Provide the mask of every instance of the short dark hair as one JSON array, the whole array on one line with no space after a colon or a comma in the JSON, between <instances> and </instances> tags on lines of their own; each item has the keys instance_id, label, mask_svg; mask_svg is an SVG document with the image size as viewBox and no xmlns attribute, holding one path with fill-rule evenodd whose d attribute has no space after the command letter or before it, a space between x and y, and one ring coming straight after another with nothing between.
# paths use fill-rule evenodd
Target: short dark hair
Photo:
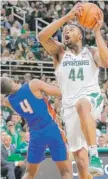
<instances>
[{"instance_id":1,"label":"short dark hair","mask_svg":"<svg viewBox=\"0 0 108 179\"><path fill-rule=\"evenodd\" d=\"M79 28L82 35L82 40L84 46L85 40L85 34L84 30L80 25L76 24L71 24Z\"/></svg>"},{"instance_id":2,"label":"short dark hair","mask_svg":"<svg viewBox=\"0 0 108 179\"><path fill-rule=\"evenodd\" d=\"M2 77L0 78L1 88L1 94L8 94L12 93L12 84L10 83L11 79L7 77Z\"/></svg>"},{"instance_id":3,"label":"short dark hair","mask_svg":"<svg viewBox=\"0 0 108 179\"><path fill-rule=\"evenodd\" d=\"M84 30L81 26L77 24L72 24L74 25L80 29L82 36L82 40L85 41L85 34Z\"/></svg>"}]
</instances>

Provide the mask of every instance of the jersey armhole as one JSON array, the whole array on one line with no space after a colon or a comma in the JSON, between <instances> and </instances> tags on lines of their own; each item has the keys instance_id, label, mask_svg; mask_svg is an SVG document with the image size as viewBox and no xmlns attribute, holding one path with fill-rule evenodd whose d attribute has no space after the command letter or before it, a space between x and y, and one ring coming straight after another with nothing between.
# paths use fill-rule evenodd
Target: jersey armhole
<instances>
[{"instance_id":1,"label":"jersey armhole","mask_svg":"<svg viewBox=\"0 0 108 179\"><path fill-rule=\"evenodd\" d=\"M93 52L90 47L88 47L89 53L93 60L97 68L98 66L98 65L94 58L92 52L93 54Z\"/></svg>"},{"instance_id":2,"label":"jersey armhole","mask_svg":"<svg viewBox=\"0 0 108 179\"><path fill-rule=\"evenodd\" d=\"M55 70L55 75L57 73L58 69L59 69L63 59L64 59L64 58L66 54L65 51L63 55L64 56L62 56L60 61L56 67Z\"/></svg>"}]
</instances>

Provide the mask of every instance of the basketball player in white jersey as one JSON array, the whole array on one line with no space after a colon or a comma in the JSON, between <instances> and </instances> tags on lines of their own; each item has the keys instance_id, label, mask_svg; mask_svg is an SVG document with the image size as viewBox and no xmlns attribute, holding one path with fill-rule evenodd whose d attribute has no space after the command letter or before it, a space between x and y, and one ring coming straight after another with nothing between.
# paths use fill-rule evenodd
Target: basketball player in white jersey
<instances>
[{"instance_id":1,"label":"basketball player in white jersey","mask_svg":"<svg viewBox=\"0 0 108 179\"><path fill-rule=\"evenodd\" d=\"M56 21L52 23L45 28L39 33L38 37L45 50L47 50L49 54L53 56L56 75L62 94L62 103L64 110L64 121L65 119L67 137L70 149L73 153L76 161L80 179L84 179L93 178L88 174L90 173L97 175L103 175L103 171L100 160L98 156L98 152L96 142L96 129L95 120L97 117L97 115L100 115L102 106L102 98L99 87L98 83L98 79L99 67L108 67L108 49L101 35L100 31L103 21L103 14L101 13L98 14L98 18L95 16L96 24L93 30L94 31L97 47L87 47L89 48L83 46L83 34L81 28L75 25L68 25L64 26L63 31L63 35L64 45L54 40L52 37L56 31L71 19L78 15L82 15L81 13L83 10L81 3L77 3L69 13L63 17ZM88 148L89 150L90 160L88 160ZM88 165L89 167L89 171L88 173Z\"/></svg>"}]
</instances>

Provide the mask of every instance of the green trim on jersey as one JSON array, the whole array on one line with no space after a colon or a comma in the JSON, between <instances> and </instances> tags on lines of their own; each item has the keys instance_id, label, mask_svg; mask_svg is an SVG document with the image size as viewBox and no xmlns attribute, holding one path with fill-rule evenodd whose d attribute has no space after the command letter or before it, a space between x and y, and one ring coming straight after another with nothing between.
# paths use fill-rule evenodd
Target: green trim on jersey
<instances>
[{"instance_id":1,"label":"green trim on jersey","mask_svg":"<svg viewBox=\"0 0 108 179\"><path fill-rule=\"evenodd\" d=\"M95 98L100 94L98 93L92 93L89 95L87 95L92 97Z\"/></svg>"},{"instance_id":2,"label":"green trim on jersey","mask_svg":"<svg viewBox=\"0 0 108 179\"><path fill-rule=\"evenodd\" d=\"M103 99L102 95L101 94L97 100L97 104L96 108L102 103Z\"/></svg>"},{"instance_id":3,"label":"green trim on jersey","mask_svg":"<svg viewBox=\"0 0 108 179\"><path fill-rule=\"evenodd\" d=\"M91 101L93 105L95 105L96 108L98 108L102 102L103 100L103 98L101 94L99 93L90 93L92 94L87 95L91 97Z\"/></svg>"}]
</instances>

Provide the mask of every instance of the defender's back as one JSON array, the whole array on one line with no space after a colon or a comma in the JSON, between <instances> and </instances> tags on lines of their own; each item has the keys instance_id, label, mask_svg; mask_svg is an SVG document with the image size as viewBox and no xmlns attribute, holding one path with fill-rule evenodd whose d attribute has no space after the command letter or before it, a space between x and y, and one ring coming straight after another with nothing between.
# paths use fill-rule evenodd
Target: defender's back
<instances>
[{"instance_id":1,"label":"defender's back","mask_svg":"<svg viewBox=\"0 0 108 179\"><path fill-rule=\"evenodd\" d=\"M27 121L30 128L41 128L48 124L49 123L53 120L53 116L50 114L49 105L46 99L44 98L40 99L36 98L36 97L31 91L28 83L26 83L15 93L8 96L8 98L9 102L15 111L22 117Z\"/></svg>"}]
</instances>

